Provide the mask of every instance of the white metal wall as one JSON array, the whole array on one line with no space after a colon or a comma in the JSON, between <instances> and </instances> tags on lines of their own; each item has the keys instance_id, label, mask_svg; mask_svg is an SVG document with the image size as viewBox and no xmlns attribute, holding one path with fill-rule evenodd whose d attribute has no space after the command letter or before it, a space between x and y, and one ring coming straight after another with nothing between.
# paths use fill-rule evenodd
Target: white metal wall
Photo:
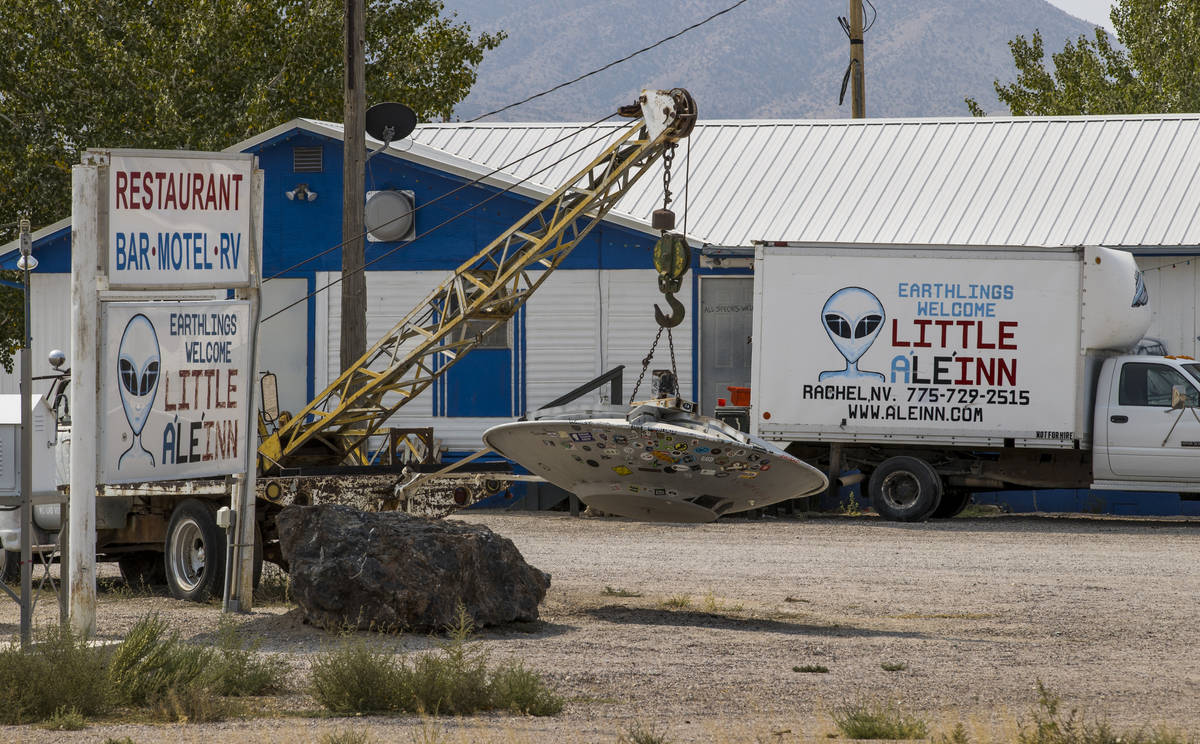
<instances>
[{"instance_id":1,"label":"white metal wall","mask_svg":"<svg viewBox=\"0 0 1200 744\"><path fill-rule=\"evenodd\" d=\"M396 272L367 272L367 346L373 345L448 275L446 271L400 271ZM482 445L481 433L491 426L512 419L483 417L433 417L433 396L431 387L399 410L389 421L390 426L403 427L434 426L436 438L445 446L453 450L479 449ZM340 284L318 294L314 338L316 344L315 353L314 388L319 393L338 376L340 368ZM316 286L321 287L338 277L336 273L317 273Z\"/></svg>"},{"instance_id":2,"label":"white metal wall","mask_svg":"<svg viewBox=\"0 0 1200 744\"><path fill-rule=\"evenodd\" d=\"M625 364L625 401L629 402L644 358L659 328L653 315L656 302L666 313L670 312L657 285L657 273L652 270L604 271L604 320L605 333L602 339L602 366L607 369L619 364ZM681 391L686 398L693 398L692 347L692 324L694 320L692 282L685 280L677 298L687 309L686 320L673 330L675 353ZM649 369L670 369L670 354L665 331ZM637 393L642 400L650 396L648 377ZM531 334L530 344L536 343Z\"/></svg>"},{"instance_id":3,"label":"white metal wall","mask_svg":"<svg viewBox=\"0 0 1200 744\"><path fill-rule=\"evenodd\" d=\"M1149 296L1153 319L1148 336L1162 339L1166 344L1168 353L1195 356L1200 349L1196 339L1200 332L1200 304L1196 301L1200 288L1200 257L1173 257L1140 257L1136 260L1143 273Z\"/></svg>"},{"instance_id":4,"label":"white metal wall","mask_svg":"<svg viewBox=\"0 0 1200 744\"><path fill-rule=\"evenodd\" d=\"M657 330L653 310L654 302L662 303L654 270L603 271L587 270L559 270L539 289L526 306L526 383L528 410L532 410L619 364L625 364L624 397L627 403L644 357ZM447 275L442 271L368 272L367 338L372 343L388 331ZM431 394L428 390L393 416L392 426L432 426L444 445L455 450L479 447L483 430L509 418L433 416ZM340 290L337 285L318 295L315 332L316 390L322 390L338 375L339 361ZM675 353L683 391L690 396L692 381L691 284L686 282L677 297L688 309L688 319L675 330ZM665 334L651 369L668 369L671 364ZM317 287L325 286L336 274L318 274ZM640 390L640 398L649 395L648 379Z\"/></svg>"},{"instance_id":5,"label":"white metal wall","mask_svg":"<svg viewBox=\"0 0 1200 744\"><path fill-rule=\"evenodd\" d=\"M51 374L53 370L47 361L49 352L56 348L68 353L70 349L70 325L71 315L70 292L70 275L63 273L32 273L30 286L32 353L32 375L37 376ZM9 374L0 369L0 393L20 393L19 362L14 350L13 359L13 372ZM44 392L48 382L34 382L34 392ZM69 358L66 366L70 366Z\"/></svg>"}]
</instances>

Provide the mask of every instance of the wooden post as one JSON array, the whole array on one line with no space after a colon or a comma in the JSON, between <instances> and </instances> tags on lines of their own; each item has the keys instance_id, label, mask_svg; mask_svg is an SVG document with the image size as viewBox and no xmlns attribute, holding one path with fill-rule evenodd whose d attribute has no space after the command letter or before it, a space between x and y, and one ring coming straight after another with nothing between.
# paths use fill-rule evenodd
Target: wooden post
<instances>
[{"instance_id":1,"label":"wooden post","mask_svg":"<svg viewBox=\"0 0 1200 744\"><path fill-rule=\"evenodd\" d=\"M343 177L342 264L340 338L340 365L343 372L353 365L366 351L366 279L362 269L364 262L364 165L365 159L364 0L344 0L345 53L344 66L344 157Z\"/></svg>"},{"instance_id":2,"label":"wooden post","mask_svg":"<svg viewBox=\"0 0 1200 744\"><path fill-rule=\"evenodd\" d=\"M863 11L862 0L849 0L850 39L851 53L852 118L865 118L865 108L863 26Z\"/></svg>"}]
</instances>

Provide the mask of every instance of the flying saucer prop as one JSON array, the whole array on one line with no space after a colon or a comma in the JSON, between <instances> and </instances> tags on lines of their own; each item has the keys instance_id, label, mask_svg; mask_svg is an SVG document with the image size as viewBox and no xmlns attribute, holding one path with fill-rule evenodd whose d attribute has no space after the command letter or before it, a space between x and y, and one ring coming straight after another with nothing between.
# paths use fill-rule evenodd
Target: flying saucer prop
<instances>
[{"instance_id":1,"label":"flying saucer prop","mask_svg":"<svg viewBox=\"0 0 1200 744\"><path fill-rule=\"evenodd\" d=\"M743 511L818 493L827 487L826 475L769 443L739 431L719 421L650 402L630 409L562 415L549 418L503 424L488 429L482 437L488 446L555 485L576 494L586 504L603 512L646 521L710 522L727 513Z\"/></svg>"}]
</instances>

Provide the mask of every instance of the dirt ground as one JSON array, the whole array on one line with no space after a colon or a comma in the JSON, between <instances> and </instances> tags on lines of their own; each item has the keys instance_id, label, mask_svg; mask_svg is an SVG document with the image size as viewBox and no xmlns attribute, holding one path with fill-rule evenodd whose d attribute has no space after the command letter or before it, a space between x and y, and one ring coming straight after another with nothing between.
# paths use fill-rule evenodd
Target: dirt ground
<instances>
[{"instance_id":1,"label":"dirt ground","mask_svg":"<svg viewBox=\"0 0 1200 744\"><path fill-rule=\"evenodd\" d=\"M1200 522L1006 516L903 525L861 518L730 520L708 525L668 525L542 514L471 513L458 516L512 538L529 562L553 575L538 628L486 630L479 639L495 659L520 658L571 701L552 719L486 715L464 719L374 718L337 719L311 715L317 706L302 693L255 704L263 709L307 712L202 725L96 724L76 733L0 727L0 740L95 742L127 736L137 742L278 741L301 744L338 730L368 731L376 742L613 742L639 725L656 730L672 742L782 742L822 740L836 731L830 713L847 703L892 701L927 720L936 735L962 720L974 741L1009 741L1035 705L1039 679L1071 706L1129 729L1165 723L1196 736L1200 729ZM154 609L198 643L212 640L220 609L112 590L102 594L98 615L99 637L115 641L139 616ZM298 690L305 685L311 658L332 642L327 634L304 624L293 607L272 604L241 619L246 632L261 640L263 652L287 655ZM406 654L430 647L431 640L420 636L371 637ZM0 605L0 634L16 634L17 610L11 601ZM57 619L48 601L38 609L39 622ZM797 673L794 666L825 665L827 674ZM636 597L615 596L605 588L640 594ZM884 671L884 664L906 664L902 671Z\"/></svg>"}]
</instances>

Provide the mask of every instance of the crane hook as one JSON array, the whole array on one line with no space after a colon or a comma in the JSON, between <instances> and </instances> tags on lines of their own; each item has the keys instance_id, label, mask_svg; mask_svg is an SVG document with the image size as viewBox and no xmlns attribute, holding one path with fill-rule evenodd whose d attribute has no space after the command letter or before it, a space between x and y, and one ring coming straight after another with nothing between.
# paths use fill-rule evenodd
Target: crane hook
<instances>
[{"instance_id":1,"label":"crane hook","mask_svg":"<svg viewBox=\"0 0 1200 744\"><path fill-rule=\"evenodd\" d=\"M672 328L681 324L685 317L685 308L683 304L676 299L673 293L667 292L665 296L667 303L671 309L671 315L665 315L656 303L654 307L656 320L659 326L665 328Z\"/></svg>"}]
</instances>

